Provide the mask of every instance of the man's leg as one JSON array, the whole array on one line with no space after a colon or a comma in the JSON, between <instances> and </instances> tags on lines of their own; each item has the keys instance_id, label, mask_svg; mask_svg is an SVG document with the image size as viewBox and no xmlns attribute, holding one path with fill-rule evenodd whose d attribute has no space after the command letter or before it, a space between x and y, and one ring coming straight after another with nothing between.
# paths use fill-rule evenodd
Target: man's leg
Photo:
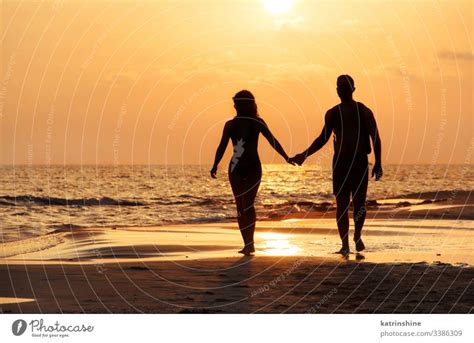
<instances>
[{"instance_id":1,"label":"man's leg","mask_svg":"<svg viewBox=\"0 0 474 343\"><path fill-rule=\"evenodd\" d=\"M356 244L356 250L361 251L365 249L365 247L361 237L362 230L365 222L366 214L366 199L368 183L368 172L363 173L359 183L358 183L357 187L353 193L353 197L352 200L354 208L353 216L355 229L354 236L354 240Z\"/></svg>"},{"instance_id":2,"label":"man's leg","mask_svg":"<svg viewBox=\"0 0 474 343\"><path fill-rule=\"evenodd\" d=\"M349 228L349 221L348 212L350 201L350 193L342 192L336 195L337 209L337 223L338 229L342 244L341 252L344 253L344 252L349 253L349 242L348 238Z\"/></svg>"},{"instance_id":3,"label":"man's leg","mask_svg":"<svg viewBox=\"0 0 474 343\"><path fill-rule=\"evenodd\" d=\"M355 230L354 235L354 241L356 245L356 251L362 251L366 248L361 238L361 235L366 216L366 206L365 199L362 199L362 197L358 197L358 200L355 196L353 199L354 210L354 214L353 212Z\"/></svg>"}]
</instances>

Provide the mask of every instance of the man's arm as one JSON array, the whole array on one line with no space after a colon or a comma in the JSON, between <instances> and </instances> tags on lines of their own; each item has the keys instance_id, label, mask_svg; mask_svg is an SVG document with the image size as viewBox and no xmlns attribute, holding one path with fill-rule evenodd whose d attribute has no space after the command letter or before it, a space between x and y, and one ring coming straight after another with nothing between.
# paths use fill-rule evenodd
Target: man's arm
<instances>
[{"instance_id":1,"label":"man's arm","mask_svg":"<svg viewBox=\"0 0 474 343\"><path fill-rule=\"evenodd\" d=\"M230 127L231 123L229 120L225 125L223 131L222 137L219 145L216 151L214 163L212 168L210 172L211 176L211 177L216 178L217 168L224 154L228 144L230 137Z\"/></svg>"},{"instance_id":2,"label":"man's arm","mask_svg":"<svg viewBox=\"0 0 474 343\"><path fill-rule=\"evenodd\" d=\"M375 159L375 163L372 172L372 177L375 177L377 181L382 177L383 173L382 165L381 160L381 141L376 121L372 111L367 108L368 121L369 130L369 134L371 138L374 150Z\"/></svg>"},{"instance_id":3,"label":"man's arm","mask_svg":"<svg viewBox=\"0 0 474 343\"><path fill-rule=\"evenodd\" d=\"M301 165L305 160L308 157L320 150L327 142L332 134L333 128L331 116L331 113L328 111L325 116L325 124L320 134L306 150L292 158L297 164Z\"/></svg>"}]
</instances>

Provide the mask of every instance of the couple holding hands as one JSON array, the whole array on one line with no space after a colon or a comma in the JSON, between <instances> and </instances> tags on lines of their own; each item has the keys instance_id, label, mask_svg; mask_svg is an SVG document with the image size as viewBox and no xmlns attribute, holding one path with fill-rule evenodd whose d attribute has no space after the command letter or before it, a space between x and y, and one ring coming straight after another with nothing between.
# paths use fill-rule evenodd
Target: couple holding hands
<instances>
[{"instance_id":1,"label":"couple holding hands","mask_svg":"<svg viewBox=\"0 0 474 343\"><path fill-rule=\"evenodd\" d=\"M216 153L214 164L210 172L212 177L216 178L218 164L223 156L229 141L232 140L234 151L228 173L238 212L237 219L244 243L244 248L238 252L248 256L255 252L254 235L256 220L255 201L262 175L261 165L258 153L258 138L261 133L276 151L290 164L302 165L307 158L322 148L334 132L333 183L333 192L336 198L337 208L337 225L343 247L337 252L345 256L350 253L349 242L349 218L348 211L352 195L354 227L354 239L356 250L359 252L365 249L361 234L366 215L366 199L368 183L368 155L371 151L371 140L375 156L375 163L371 175L378 181L383 175L381 163L381 143L375 119L371 110L361 103L353 100L354 80L348 75L342 75L337 78L337 92L341 102L326 112L324 126L321 133L305 151L290 158L258 113L255 99L251 92L244 90L237 93L233 98L236 116L225 124L221 140Z\"/></svg>"}]
</instances>

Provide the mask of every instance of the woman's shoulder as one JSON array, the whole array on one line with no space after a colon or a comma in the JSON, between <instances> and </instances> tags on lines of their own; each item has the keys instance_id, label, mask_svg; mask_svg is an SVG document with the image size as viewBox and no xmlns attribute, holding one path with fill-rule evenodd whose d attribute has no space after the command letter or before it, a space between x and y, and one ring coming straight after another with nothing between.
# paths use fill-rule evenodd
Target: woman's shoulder
<instances>
[{"instance_id":1,"label":"woman's shoulder","mask_svg":"<svg viewBox=\"0 0 474 343\"><path fill-rule=\"evenodd\" d=\"M231 120L227 120L224 125L224 132L228 132L226 133L230 134L234 125L233 124L233 119L229 119Z\"/></svg>"},{"instance_id":2,"label":"woman's shoulder","mask_svg":"<svg viewBox=\"0 0 474 343\"><path fill-rule=\"evenodd\" d=\"M227 120L224 126L225 127L230 127L234 124L235 118L234 116L234 118Z\"/></svg>"},{"instance_id":3,"label":"woman's shoulder","mask_svg":"<svg viewBox=\"0 0 474 343\"><path fill-rule=\"evenodd\" d=\"M253 120L253 121L260 126L264 126L266 127L267 125L263 118L262 118L258 116L251 119Z\"/></svg>"}]
</instances>

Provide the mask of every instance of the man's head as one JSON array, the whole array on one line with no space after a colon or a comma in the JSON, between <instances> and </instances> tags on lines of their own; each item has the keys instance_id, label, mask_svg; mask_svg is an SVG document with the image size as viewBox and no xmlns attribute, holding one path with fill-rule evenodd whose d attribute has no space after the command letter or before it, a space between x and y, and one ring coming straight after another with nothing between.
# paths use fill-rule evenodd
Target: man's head
<instances>
[{"instance_id":1,"label":"man's head","mask_svg":"<svg viewBox=\"0 0 474 343\"><path fill-rule=\"evenodd\" d=\"M354 92L355 88L354 82L353 78L349 75L340 75L337 79L337 91L338 95L341 99L342 100L348 100L352 99L352 93Z\"/></svg>"}]
</instances>

